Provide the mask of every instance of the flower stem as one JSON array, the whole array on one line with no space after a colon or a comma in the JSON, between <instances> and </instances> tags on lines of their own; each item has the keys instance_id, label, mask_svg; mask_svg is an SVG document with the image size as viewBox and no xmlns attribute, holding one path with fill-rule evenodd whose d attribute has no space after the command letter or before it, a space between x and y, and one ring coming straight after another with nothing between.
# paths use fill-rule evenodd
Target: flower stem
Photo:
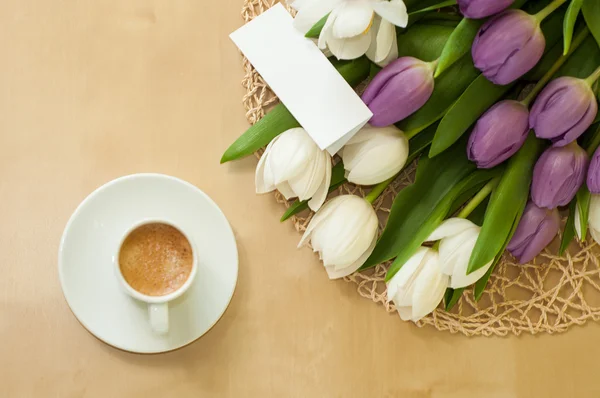
<instances>
[{"instance_id":1,"label":"flower stem","mask_svg":"<svg viewBox=\"0 0 600 398\"><path fill-rule=\"evenodd\" d=\"M412 139L415 136L420 132L423 130L421 129L414 129L407 132L405 132L405 136L408 140Z\"/></svg>"},{"instance_id":2,"label":"flower stem","mask_svg":"<svg viewBox=\"0 0 600 398\"><path fill-rule=\"evenodd\" d=\"M374 186L373 188L365 198L365 200L372 204L373 204L375 200L379 197L388 186L396 177L398 175L395 175L395 176Z\"/></svg>"},{"instance_id":3,"label":"flower stem","mask_svg":"<svg viewBox=\"0 0 600 398\"><path fill-rule=\"evenodd\" d=\"M441 119L441 115L440 117L436 119L430 123L412 130L406 131L404 133L405 137L409 140L414 137L421 132L435 123L440 119Z\"/></svg>"},{"instance_id":4,"label":"flower stem","mask_svg":"<svg viewBox=\"0 0 600 398\"><path fill-rule=\"evenodd\" d=\"M548 16L563 4L567 1L565 0L554 0L553 2L548 5L543 9L533 16L541 23L547 16Z\"/></svg>"},{"instance_id":5,"label":"flower stem","mask_svg":"<svg viewBox=\"0 0 600 398\"><path fill-rule=\"evenodd\" d=\"M421 129L414 129L404 133L407 140L409 140L413 138L415 136L420 132L423 130Z\"/></svg>"},{"instance_id":6,"label":"flower stem","mask_svg":"<svg viewBox=\"0 0 600 398\"><path fill-rule=\"evenodd\" d=\"M589 77L585 79L586 83L591 86L600 78L600 65Z\"/></svg>"},{"instance_id":7,"label":"flower stem","mask_svg":"<svg viewBox=\"0 0 600 398\"><path fill-rule=\"evenodd\" d=\"M432 72L433 74L437 68L440 59L438 57L437 59L428 63L429 66Z\"/></svg>"},{"instance_id":8,"label":"flower stem","mask_svg":"<svg viewBox=\"0 0 600 398\"><path fill-rule=\"evenodd\" d=\"M596 150L600 145L600 127L598 127L595 132L594 132L591 140L589 145L587 146L586 151L589 157L591 158L595 152Z\"/></svg>"},{"instance_id":9,"label":"flower stem","mask_svg":"<svg viewBox=\"0 0 600 398\"><path fill-rule=\"evenodd\" d=\"M471 200L460 212L457 217L460 218L467 218L483 201L495 188L499 184L500 180L500 176L498 176L488 182Z\"/></svg>"},{"instance_id":10,"label":"flower stem","mask_svg":"<svg viewBox=\"0 0 600 398\"><path fill-rule=\"evenodd\" d=\"M551 67L544 75L536 84L532 90L527 96L526 98L521 101L521 103L528 107L530 104L558 70L582 43L586 39L589 34L589 30L586 26L579 31L574 40L568 53L559 57L556 61Z\"/></svg>"}]
</instances>

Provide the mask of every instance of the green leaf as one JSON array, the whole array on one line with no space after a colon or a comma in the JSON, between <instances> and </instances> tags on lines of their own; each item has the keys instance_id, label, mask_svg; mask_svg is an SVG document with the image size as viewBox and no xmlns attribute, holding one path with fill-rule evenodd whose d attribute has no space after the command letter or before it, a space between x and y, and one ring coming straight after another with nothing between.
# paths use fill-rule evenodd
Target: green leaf
<instances>
[{"instance_id":1,"label":"green leaf","mask_svg":"<svg viewBox=\"0 0 600 398\"><path fill-rule=\"evenodd\" d=\"M515 9L519 9L524 7L529 0L517 0L508 8ZM546 3L547 5L547 2Z\"/></svg>"},{"instance_id":2,"label":"green leaf","mask_svg":"<svg viewBox=\"0 0 600 398\"><path fill-rule=\"evenodd\" d=\"M502 251L504 243L509 235L521 203L529 197L529 188L531 183L533 167L542 147L542 141L537 139L531 132L523 147L510 159L505 172L498 186L492 194L486 213L484 222L479 236L471 256L467 272L471 273L479 269L491 261Z\"/></svg>"},{"instance_id":3,"label":"green leaf","mask_svg":"<svg viewBox=\"0 0 600 398\"><path fill-rule=\"evenodd\" d=\"M443 73L466 54L470 52L473 41L479 29L484 21L465 18L458 25L449 38L440 56L438 64L435 73L436 77Z\"/></svg>"},{"instance_id":4,"label":"green leaf","mask_svg":"<svg viewBox=\"0 0 600 398\"><path fill-rule=\"evenodd\" d=\"M432 141L436 126L431 126L430 128L417 135L410 139L408 157L405 164L409 165L424 152L431 143ZM329 192L333 192L347 181L344 175L344 165L342 162L338 162L331 171L331 184L329 188ZM308 200L300 201L296 199L283 215L280 221L282 222L299 213L304 210L308 209Z\"/></svg>"},{"instance_id":5,"label":"green leaf","mask_svg":"<svg viewBox=\"0 0 600 398\"><path fill-rule=\"evenodd\" d=\"M474 185L469 189L462 192L456 197L451 205L450 209L448 214L452 215L456 213L466 202L474 196L482 189L486 182L483 182L479 185Z\"/></svg>"},{"instance_id":6,"label":"green leaf","mask_svg":"<svg viewBox=\"0 0 600 398\"><path fill-rule=\"evenodd\" d=\"M456 304L462 295L465 289L465 288L454 289L448 288L446 291L444 299L445 307L445 311L450 311Z\"/></svg>"},{"instance_id":7,"label":"green leaf","mask_svg":"<svg viewBox=\"0 0 600 398\"><path fill-rule=\"evenodd\" d=\"M280 103L277 105L260 120L252 126L229 147L223 155L220 162L221 164L247 156L255 152L259 149L265 146L274 138L285 131L296 127L300 127L300 125L284 105Z\"/></svg>"},{"instance_id":8,"label":"green leaf","mask_svg":"<svg viewBox=\"0 0 600 398\"><path fill-rule=\"evenodd\" d=\"M453 65L447 72L435 79L435 88L430 98L424 106L406 119L398 123L398 127L412 135L414 132L418 132L429 126L441 118L452 104L456 101L473 80L479 75L479 71L476 70L470 56L465 56Z\"/></svg>"},{"instance_id":9,"label":"green leaf","mask_svg":"<svg viewBox=\"0 0 600 398\"><path fill-rule=\"evenodd\" d=\"M560 39L562 31L561 32L560 26L564 17L564 10L558 10L541 23L541 28L544 34L546 41L545 51L544 55L537 65L523 77L524 80L533 81L538 81L546 74L562 54L563 50L563 45Z\"/></svg>"},{"instance_id":10,"label":"green leaf","mask_svg":"<svg viewBox=\"0 0 600 398\"><path fill-rule=\"evenodd\" d=\"M515 7L514 5L510 8L521 8L528 13L534 15L532 14L536 14L539 12L552 2L554 0L529 0L526 5L525 3L522 7Z\"/></svg>"},{"instance_id":11,"label":"green leaf","mask_svg":"<svg viewBox=\"0 0 600 398\"><path fill-rule=\"evenodd\" d=\"M486 79L484 75L479 75L469 86L443 117L431 147L430 156L435 156L445 150L463 135L477 120L481 115L508 92L514 85L499 86L495 85ZM547 34L547 44L550 45L558 41L558 35L551 33L552 27L556 28L560 21L560 14L555 14L542 24L542 28ZM540 78L554 63L560 55L560 48L557 53L553 53L549 63L544 64ZM545 61L546 57L542 59Z\"/></svg>"},{"instance_id":12,"label":"green leaf","mask_svg":"<svg viewBox=\"0 0 600 398\"><path fill-rule=\"evenodd\" d=\"M574 219L576 208L577 200L575 197L571 202L569 206L569 215L566 222L563 233L559 250L559 256L562 256L568 247L575 236L576 232L574 224Z\"/></svg>"},{"instance_id":13,"label":"green leaf","mask_svg":"<svg viewBox=\"0 0 600 398\"><path fill-rule=\"evenodd\" d=\"M455 290L451 288L447 288L444 294L444 299L443 297L444 303L448 303L451 299L454 291Z\"/></svg>"},{"instance_id":14,"label":"green leaf","mask_svg":"<svg viewBox=\"0 0 600 398\"><path fill-rule=\"evenodd\" d=\"M591 194L586 185L585 183L577 193L576 198L579 209L580 222L581 238L582 242L586 239L588 223L590 204L591 198Z\"/></svg>"},{"instance_id":15,"label":"green leaf","mask_svg":"<svg viewBox=\"0 0 600 398\"><path fill-rule=\"evenodd\" d=\"M454 21L449 19L445 19L437 18L436 19L430 18L423 18L424 21L420 23L424 24L436 26L440 26L454 28L458 25L459 21Z\"/></svg>"},{"instance_id":16,"label":"green leaf","mask_svg":"<svg viewBox=\"0 0 600 398\"><path fill-rule=\"evenodd\" d=\"M416 158L420 156L422 152L426 150L429 145L431 145L435 132L437 128L437 124L436 124L429 127L409 140L409 154L406 165L412 163Z\"/></svg>"},{"instance_id":17,"label":"green leaf","mask_svg":"<svg viewBox=\"0 0 600 398\"><path fill-rule=\"evenodd\" d=\"M446 26L457 27L460 22L464 19L463 16L454 12L434 12L423 15L423 16L418 23L420 24L439 25Z\"/></svg>"},{"instance_id":18,"label":"green leaf","mask_svg":"<svg viewBox=\"0 0 600 398\"><path fill-rule=\"evenodd\" d=\"M416 7L418 7L418 5L421 0L404 0L404 2L409 12Z\"/></svg>"},{"instance_id":19,"label":"green leaf","mask_svg":"<svg viewBox=\"0 0 600 398\"><path fill-rule=\"evenodd\" d=\"M587 78L600 64L600 48L592 36L588 36L571 56L567 60L564 65L560 68L555 77L566 76L571 76L579 78Z\"/></svg>"},{"instance_id":20,"label":"green leaf","mask_svg":"<svg viewBox=\"0 0 600 398\"><path fill-rule=\"evenodd\" d=\"M436 126L434 125L409 140L409 153L406 164L407 165L411 164L430 145L435 133ZM332 177L329 192L333 191L346 182L344 175L345 173L343 164L340 160L332 169ZM296 200L287 210L282 217L280 221L282 222L308 208L308 200L302 201Z\"/></svg>"},{"instance_id":21,"label":"green leaf","mask_svg":"<svg viewBox=\"0 0 600 398\"><path fill-rule=\"evenodd\" d=\"M474 291L474 297L476 301L480 300L489 280L495 268L502 258L505 251L517 228L527 203L527 198L526 196L518 206L516 217L514 219L509 233L501 249L495 258L493 263L483 277L478 280L475 284Z\"/></svg>"},{"instance_id":22,"label":"green leaf","mask_svg":"<svg viewBox=\"0 0 600 398\"><path fill-rule=\"evenodd\" d=\"M327 13L326 15L322 17L319 21L317 21L305 35L305 37L310 38L318 38L330 14L331 13Z\"/></svg>"},{"instance_id":23,"label":"green leaf","mask_svg":"<svg viewBox=\"0 0 600 398\"><path fill-rule=\"evenodd\" d=\"M294 215L295 215L307 209L308 209L308 200L306 200L300 201L296 199L292 205L288 208L282 216L279 222L283 222L287 220ZM331 189L328 191L331 192Z\"/></svg>"},{"instance_id":24,"label":"green leaf","mask_svg":"<svg viewBox=\"0 0 600 398\"><path fill-rule=\"evenodd\" d=\"M441 156L431 159L424 157L419 161L415 183L401 190L394 200L386 226L373 252L362 267L364 269L386 261L394 257L410 242L414 240L417 231L432 215L437 207L452 189L456 185L475 170L475 166L467 159L463 144L459 143Z\"/></svg>"},{"instance_id":25,"label":"green leaf","mask_svg":"<svg viewBox=\"0 0 600 398\"><path fill-rule=\"evenodd\" d=\"M436 4L440 3L440 0L404 0L404 2L407 8L407 12L410 14L414 14L416 10L417 11L426 7L434 6Z\"/></svg>"},{"instance_id":26,"label":"green leaf","mask_svg":"<svg viewBox=\"0 0 600 398\"><path fill-rule=\"evenodd\" d=\"M569 6L565 15L563 27L563 36L564 40L563 53L565 56L569 51L573 35L575 24L576 21L582 6L583 0L572 0Z\"/></svg>"},{"instance_id":27,"label":"green leaf","mask_svg":"<svg viewBox=\"0 0 600 398\"><path fill-rule=\"evenodd\" d=\"M468 219L477 225L481 226L484 220L486 210L489 203L489 196L481 202L471 213L467 218Z\"/></svg>"},{"instance_id":28,"label":"green leaf","mask_svg":"<svg viewBox=\"0 0 600 398\"><path fill-rule=\"evenodd\" d=\"M599 47L600 45L600 0L585 0L582 7L582 10L585 21L589 28Z\"/></svg>"},{"instance_id":29,"label":"green leaf","mask_svg":"<svg viewBox=\"0 0 600 398\"><path fill-rule=\"evenodd\" d=\"M474 196L486 185L487 181L482 181L480 185L473 185L470 189L466 189L461 192L454 200L451 206L448 214L452 215L456 213L464 204ZM504 164L501 164L493 169L495 175L501 175L504 171ZM479 220L474 220L471 216L467 217L472 221L481 226L483 219ZM482 207L487 207L488 199L486 199L485 204L486 205ZM478 209L483 206L480 205L476 208Z\"/></svg>"},{"instance_id":30,"label":"green leaf","mask_svg":"<svg viewBox=\"0 0 600 398\"><path fill-rule=\"evenodd\" d=\"M476 122L479 117L505 94L509 91L513 84L502 86L496 85L489 81L483 75L479 75L462 94L458 100L452 105L441 121L438 128L430 150L429 156L433 157L441 153L452 145Z\"/></svg>"},{"instance_id":31,"label":"green leaf","mask_svg":"<svg viewBox=\"0 0 600 398\"><path fill-rule=\"evenodd\" d=\"M410 26L415 22L423 17L423 15L417 15L428 11L435 10L441 7L448 5L456 4L456 0L448 0L436 5L431 6L427 6L429 2L434 4L435 0L427 0L425 1L421 1L421 3L412 7L407 6L408 8L409 14L413 17L409 23ZM305 37L310 38L318 38L330 14L330 12L324 16L312 26L310 30L305 34ZM453 3L451 4L443 4L445 3ZM455 24L451 24L453 25L448 26L455 26ZM423 7L424 4L425 8L418 8Z\"/></svg>"},{"instance_id":32,"label":"green leaf","mask_svg":"<svg viewBox=\"0 0 600 398\"><path fill-rule=\"evenodd\" d=\"M447 70L456 62L471 51L472 44L480 28L485 21L482 19L479 20L464 18L458 25L448 40L439 59L439 62L435 72L435 77L439 76ZM510 8L520 8L528 1L526 0L516 0Z\"/></svg>"},{"instance_id":33,"label":"green leaf","mask_svg":"<svg viewBox=\"0 0 600 398\"><path fill-rule=\"evenodd\" d=\"M285 131L292 128L301 126L284 105L280 103L276 106L260 120L252 126L243 134L226 150L221 159L221 163L223 163L241 158L250 155L266 145L274 138ZM369 72L370 63L366 57L347 62L337 62L334 65L338 71L351 86L356 86L366 78Z\"/></svg>"},{"instance_id":34,"label":"green leaf","mask_svg":"<svg viewBox=\"0 0 600 398\"><path fill-rule=\"evenodd\" d=\"M420 9L413 11L411 11L409 15L414 15L414 14L426 12L431 11L435 11L441 8L454 5L457 4L457 0L446 0L431 6Z\"/></svg>"},{"instance_id":35,"label":"green leaf","mask_svg":"<svg viewBox=\"0 0 600 398\"><path fill-rule=\"evenodd\" d=\"M374 63L371 63L370 68L369 75L369 79L373 79L382 69L383 68Z\"/></svg>"},{"instance_id":36,"label":"green leaf","mask_svg":"<svg viewBox=\"0 0 600 398\"><path fill-rule=\"evenodd\" d=\"M523 79L532 82L537 82L542 78L558 59L562 55L563 47L563 43L557 41L550 49L547 45L547 50L542 58L534 68L523 77Z\"/></svg>"},{"instance_id":37,"label":"green leaf","mask_svg":"<svg viewBox=\"0 0 600 398\"><path fill-rule=\"evenodd\" d=\"M452 33L453 27L434 25L415 25L404 33L398 35L398 43L399 57L410 56L429 62L433 61L438 58L446 42Z\"/></svg>"},{"instance_id":38,"label":"green leaf","mask_svg":"<svg viewBox=\"0 0 600 398\"><path fill-rule=\"evenodd\" d=\"M581 143L581 147L584 148L590 157L595 153L597 149L600 145L600 124L598 124L595 122L583 133Z\"/></svg>"},{"instance_id":39,"label":"green leaf","mask_svg":"<svg viewBox=\"0 0 600 398\"><path fill-rule=\"evenodd\" d=\"M566 9L560 8L544 20L541 25L541 29L545 37L546 41L546 50L548 50L557 43L561 41L562 35L562 27L565 16Z\"/></svg>"},{"instance_id":40,"label":"green leaf","mask_svg":"<svg viewBox=\"0 0 600 398\"><path fill-rule=\"evenodd\" d=\"M425 217L417 222L413 219L414 224L407 226L406 230L395 231L396 233L403 232L409 237L400 248L396 258L390 267L386 275L386 281L392 278L410 258L419 247L449 214L450 207L455 200L461 193L490 180L498 175L498 169L494 169L486 170L480 169L473 172L451 188L447 194L443 196L433 208L425 209L428 210L420 215ZM428 199L421 197L419 200L423 201ZM409 218L413 214L405 216ZM410 235L406 232L410 229Z\"/></svg>"},{"instance_id":41,"label":"green leaf","mask_svg":"<svg viewBox=\"0 0 600 398\"><path fill-rule=\"evenodd\" d=\"M342 160L332 167L332 172L330 186L328 192L332 192L344 183L346 182L344 166ZM304 210L308 208L308 204L309 200L299 201L297 198L294 203L288 208L280 220L281 222L285 221L294 215L299 213Z\"/></svg>"}]
</instances>

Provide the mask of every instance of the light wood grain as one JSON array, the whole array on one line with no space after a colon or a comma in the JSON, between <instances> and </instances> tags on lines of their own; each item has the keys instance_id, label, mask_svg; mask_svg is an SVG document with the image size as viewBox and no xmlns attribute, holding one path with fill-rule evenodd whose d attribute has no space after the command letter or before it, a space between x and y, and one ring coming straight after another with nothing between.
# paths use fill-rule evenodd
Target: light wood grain
<instances>
[{"instance_id":1,"label":"light wood grain","mask_svg":"<svg viewBox=\"0 0 600 398\"><path fill-rule=\"evenodd\" d=\"M253 187L254 157L220 167L220 153L248 126L243 116L240 57L227 35L241 24L241 0L97 0L3 0L0 11L0 397L328 397L535 397L599 396L600 382L596 374L600 329L597 324L578 327L564 335L514 338L466 338L406 324L359 296L350 284L330 281L310 250L295 250L299 237L289 224L278 223L283 209L268 196L255 196ZM64 225L79 202L96 187L123 174L149 171L171 174L196 184L216 200L230 220L238 240L240 255L240 279L233 301L221 321L203 338L182 350L163 355L141 356L118 351L95 339L79 325L63 299L57 276L57 248Z\"/></svg>"}]
</instances>

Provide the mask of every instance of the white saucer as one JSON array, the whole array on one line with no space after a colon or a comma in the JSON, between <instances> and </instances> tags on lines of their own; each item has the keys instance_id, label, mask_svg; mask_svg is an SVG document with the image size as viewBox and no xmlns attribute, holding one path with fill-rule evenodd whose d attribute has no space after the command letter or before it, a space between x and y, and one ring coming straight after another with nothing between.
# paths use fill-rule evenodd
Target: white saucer
<instances>
[{"instance_id":1,"label":"white saucer","mask_svg":"<svg viewBox=\"0 0 600 398\"><path fill-rule=\"evenodd\" d=\"M97 189L82 202L68 221L61 240L58 265L61 285L69 306L82 325L99 339L119 349L139 353L157 353L173 350L189 344L203 335L219 320L231 300L236 284L238 272L238 257L234 235L227 220L216 204L198 188L177 178L158 174L136 174L114 180ZM148 322L147 305L128 296L117 281L112 263L120 238L132 224L143 218L166 218L174 221L188 232L196 243L199 255L199 267L195 282L185 294L170 304L170 332L164 336L153 333Z\"/></svg>"}]
</instances>

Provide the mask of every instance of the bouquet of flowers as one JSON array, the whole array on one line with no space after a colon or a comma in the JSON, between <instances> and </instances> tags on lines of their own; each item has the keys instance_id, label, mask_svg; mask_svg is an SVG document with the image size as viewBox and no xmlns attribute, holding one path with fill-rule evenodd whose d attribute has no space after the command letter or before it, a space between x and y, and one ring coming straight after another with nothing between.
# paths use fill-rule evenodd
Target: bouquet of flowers
<instances>
[{"instance_id":1,"label":"bouquet of flowers","mask_svg":"<svg viewBox=\"0 0 600 398\"><path fill-rule=\"evenodd\" d=\"M554 239L561 228L559 208L569 212L560 247L561 254L575 237L585 240L588 228L593 239L600 242L600 127L598 112L600 65L600 0L450 0L446 1L386 0L296 0L292 5L297 11L295 26L327 53L340 74L353 86L369 81L361 97L374 115L370 121L334 158L315 144L282 103L277 105L227 149L221 162L238 159L267 146L256 169L256 187L258 194L277 190L288 199L297 198L282 219L286 219L308 208L315 212L299 245L309 244L318 253L330 278L340 278L393 259L386 276L388 300L393 301L402 319L418 321L442 303L451 310L466 287L473 285L475 300L481 297L489 278L506 249L522 263L530 261ZM415 182L396 195L384 231L378 231L379 220L371 205L400 172L413 162L417 162ZM373 187L365 198L345 194L327 200L328 194L345 182Z\"/></svg>"}]
</instances>

